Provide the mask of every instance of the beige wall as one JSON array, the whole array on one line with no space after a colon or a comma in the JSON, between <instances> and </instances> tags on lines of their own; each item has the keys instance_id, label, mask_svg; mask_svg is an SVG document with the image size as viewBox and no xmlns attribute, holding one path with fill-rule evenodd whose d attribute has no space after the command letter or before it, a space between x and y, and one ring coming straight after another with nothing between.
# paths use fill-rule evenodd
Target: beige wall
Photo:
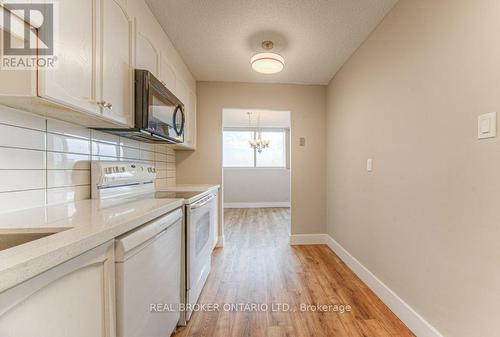
<instances>
[{"instance_id":1,"label":"beige wall","mask_svg":"<svg viewBox=\"0 0 500 337\"><path fill-rule=\"evenodd\" d=\"M292 205L292 234L325 233L325 141L325 120L326 86L320 86L209 82L208 82L197 82L197 150L193 152L177 151L177 183L222 183L222 108L229 108L287 110L291 111L291 149L292 189L291 193ZM299 137L306 137L306 147L299 147Z\"/></svg>"},{"instance_id":2,"label":"beige wall","mask_svg":"<svg viewBox=\"0 0 500 337\"><path fill-rule=\"evenodd\" d=\"M227 204L235 203L239 204L244 203L271 203L269 204L278 203L283 204L290 203L290 192L291 170L284 168L224 168L224 203Z\"/></svg>"},{"instance_id":3,"label":"beige wall","mask_svg":"<svg viewBox=\"0 0 500 337\"><path fill-rule=\"evenodd\" d=\"M492 111L500 111L500 2L496 0L401 0L395 8L330 83L327 95L327 183L328 233L434 326L445 336L498 336L500 329L499 309L500 303L500 139L477 140L477 115ZM374 173L366 173L366 158L374 158Z\"/></svg>"}]
</instances>

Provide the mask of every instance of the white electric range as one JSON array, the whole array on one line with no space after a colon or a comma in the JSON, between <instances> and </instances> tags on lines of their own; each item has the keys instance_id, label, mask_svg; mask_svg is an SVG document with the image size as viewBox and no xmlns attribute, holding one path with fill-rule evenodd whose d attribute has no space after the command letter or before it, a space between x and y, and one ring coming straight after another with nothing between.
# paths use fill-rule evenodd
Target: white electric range
<instances>
[{"instance_id":1,"label":"white electric range","mask_svg":"<svg viewBox=\"0 0 500 337\"><path fill-rule=\"evenodd\" d=\"M190 318L210 271L212 250L215 245L215 237L214 232L217 219L217 204L216 194L210 190L196 191L169 191L168 188L160 189L155 188L156 171L154 165L134 162L110 161L93 161L92 166L92 199L121 198L125 199L132 198L179 198L184 200L184 216L181 245L182 249L180 301L180 312L179 325L186 325Z\"/></svg>"}]
</instances>

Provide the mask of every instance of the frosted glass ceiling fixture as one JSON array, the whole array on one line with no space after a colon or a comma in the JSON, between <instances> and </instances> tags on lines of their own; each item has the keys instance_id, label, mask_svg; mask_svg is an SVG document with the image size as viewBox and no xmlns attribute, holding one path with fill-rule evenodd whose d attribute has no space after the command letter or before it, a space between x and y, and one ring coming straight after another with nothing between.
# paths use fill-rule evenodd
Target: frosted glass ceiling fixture
<instances>
[{"instance_id":1,"label":"frosted glass ceiling fixture","mask_svg":"<svg viewBox=\"0 0 500 337\"><path fill-rule=\"evenodd\" d=\"M285 62L284 58L280 55L276 53L270 52L274 47L274 43L271 41L262 41L262 48L268 51L263 53L259 53L255 55L251 58L251 63L253 70L259 73L266 74L273 74L281 72L283 70Z\"/></svg>"},{"instance_id":2,"label":"frosted glass ceiling fixture","mask_svg":"<svg viewBox=\"0 0 500 337\"><path fill-rule=\"evenodd\" d=\"M270 139L262 139L262 130L260 127L260 112L258 112L258 116L257 127L254 131L251 131L251 137L252 137L249 141L250 146L254 149L258 151L258 153L262 153L262 150L269 147L270 143ZM252 112L247 112L249 120L249 128L252 129L251 120Z\"/></svg>"}]
</instances>

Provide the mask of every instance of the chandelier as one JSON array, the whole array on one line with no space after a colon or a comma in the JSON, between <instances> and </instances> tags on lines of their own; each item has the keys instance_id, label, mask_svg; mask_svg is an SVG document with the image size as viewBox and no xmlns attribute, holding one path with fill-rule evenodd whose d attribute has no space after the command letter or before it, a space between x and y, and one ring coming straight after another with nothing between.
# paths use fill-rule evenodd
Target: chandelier
<instances>
[{"instance_id":1,"label":"chandelier","mask_svg":"<svg viewBox=\"0 0 500 337\"><path fill-rule=\"evenodd\" d=\"M262 153L262 150L269 147L270 143L270 139L262 139L262 130L260 127L260 112L258 112L257 118L257 128L252 131L252 137L249 141L250 146L254 149L258 151L258 153ZM252 129L251 122L251 120L252 112L247 112L249 120L249 128Z\"/></svg>"}]
</instances>

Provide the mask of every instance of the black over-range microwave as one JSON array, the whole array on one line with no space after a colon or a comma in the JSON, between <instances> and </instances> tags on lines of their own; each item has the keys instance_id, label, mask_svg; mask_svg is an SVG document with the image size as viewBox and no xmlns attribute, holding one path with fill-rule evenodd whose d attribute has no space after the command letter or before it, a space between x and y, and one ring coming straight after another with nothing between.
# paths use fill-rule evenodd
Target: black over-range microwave
<instances>
[{"instance_id":1,"label":"black over-range microwave","mask_svg":"<svg viewBox=\"0 0 500 337\"><path fill-rule=\"evenodd\" d=\"M180 143L184 142L184 130L185 122L184 105L174 94L167 89L163 83L146 70L135 69L135 124L134 128L124 129L99 129L101 130L124 137L147 142L157 142Z\"/></svg>"}]
</instances>

